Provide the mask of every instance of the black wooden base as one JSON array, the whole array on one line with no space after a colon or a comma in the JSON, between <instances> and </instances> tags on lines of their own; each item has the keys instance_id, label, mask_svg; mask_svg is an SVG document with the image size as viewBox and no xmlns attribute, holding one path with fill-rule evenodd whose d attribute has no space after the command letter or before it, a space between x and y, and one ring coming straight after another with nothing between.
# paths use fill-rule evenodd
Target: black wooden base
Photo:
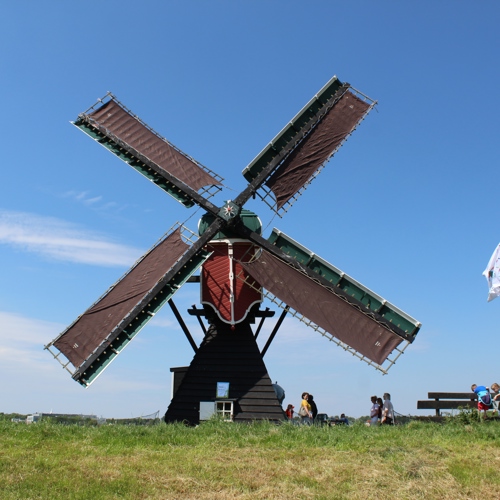
<instances>
[{"instance_id":1,"label":"black wooden base","mask_svg":"<svg viewBox=\"0 0 500 500\"><path fill-rule=\"evenodd\" d=\"M215 318L193 359L169 406L164 418L166 422L183 421L191 425L199 424L200 401L216 401L216 388L218 382L229 382L229 399L234 400L234 422L260 420L284 421L284 412L278 401L255 338L248 321L237 324L234 330L227 324Z\"/></svg>"}]
</instances>

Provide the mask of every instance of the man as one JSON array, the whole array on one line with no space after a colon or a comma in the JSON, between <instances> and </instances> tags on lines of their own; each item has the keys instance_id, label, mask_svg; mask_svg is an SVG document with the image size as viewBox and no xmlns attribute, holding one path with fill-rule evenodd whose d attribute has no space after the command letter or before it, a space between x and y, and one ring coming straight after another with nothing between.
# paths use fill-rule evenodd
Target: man
<instances>
[{"instance_id":1,"label":"man","mask_svg":"<svg viewBox=\"0 0 500 500\"><path fill-rule=\"evenodd\" d=\"M389 393L385 393L383 396L384 401L382 409L382 415L381 424L386 425L394 425L394 409L391 401L391 397Z\"/></svg>"}]
</instances>

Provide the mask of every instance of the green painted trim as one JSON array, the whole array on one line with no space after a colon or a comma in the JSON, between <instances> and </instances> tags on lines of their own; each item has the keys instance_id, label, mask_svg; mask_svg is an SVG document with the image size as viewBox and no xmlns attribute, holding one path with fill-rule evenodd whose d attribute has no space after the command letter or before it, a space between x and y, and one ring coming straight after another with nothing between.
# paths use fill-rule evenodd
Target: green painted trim
<instances>
[{"instance_id":1,"label":"green painted trim","mask_svg":"<svg viewBox=\"0 0 500 500\"><path fill-rule=\"evenodd\" d=\"M384 299L331 264L317 256L309 250L285 234L274 228L268 239L268 241L312 271L327 280L335 286L343 290L346 294L360 302L369 309L378 314L408 334L415 336L420 328L420 323L403 312Z\"/></svg>"},{"instance_id":2,"label":"green painted trim","mask_svg":"<svg viewBox=\"0 0 500 500\"><path fill-rule=\"evenodd\" d=\"M288 145L290 141L318 112L335 94L343 84L335 75L299 112L278 134L264 150L244 169L242 173L246 180L250 182L258 176L261 171Z\"/></svg>"}]
</instances>

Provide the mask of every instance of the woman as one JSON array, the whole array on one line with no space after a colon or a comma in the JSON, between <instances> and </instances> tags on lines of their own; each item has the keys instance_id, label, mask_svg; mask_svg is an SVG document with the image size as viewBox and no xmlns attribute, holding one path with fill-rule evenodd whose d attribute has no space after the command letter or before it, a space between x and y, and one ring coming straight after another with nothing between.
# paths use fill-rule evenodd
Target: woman
<instances>
[{"instance_id":1,"label":"woman","mask_svg":"<svg viewBox=\"0 0 500 500\"><path fill-rule=\"evenodd\" d=\"M377 402L377 396L372 396L371 399L372 406L370 410L370 419L366 423L367 426L377 426L379 421L379 411L380 407L378 403Z\"/></svg>"},{"instance_id":2,"label":"woman","mask_svg":"<svg viewBox=\"0 0 500 500\"><path fill-rule=\"evenodd\" d=\"M312 421L312 417L311 406L308 401L309 395L306 391L302 395L302 399L299 414L301 418L302 423L307 425L311 425Z\"/></svg>"},{"instance_id":3,"label":"woman","mask_svg":"<svg viewBox=\"0 0 500 500\"><path fill-rule=\"evenodd\" d=\"M382 418L383 417L382 413L383 407L383 403L382 398L377 398L376 402L379 407L378 416L378 424L381 424Z\"/></svg>"}]
</instances>

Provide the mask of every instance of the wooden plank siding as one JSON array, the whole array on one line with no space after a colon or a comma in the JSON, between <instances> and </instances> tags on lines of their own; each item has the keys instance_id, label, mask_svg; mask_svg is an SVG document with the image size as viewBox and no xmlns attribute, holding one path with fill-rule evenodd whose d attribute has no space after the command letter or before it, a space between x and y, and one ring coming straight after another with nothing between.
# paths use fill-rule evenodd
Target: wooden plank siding
<instances>
[{"instance_id":1,"label":"wooden plank siding","mask_svg":"<svg viewBox=\"0 0 500 500\"><path fill-rule=\"evenodd\" d=\"M277 398L259 349L248 321L244 321L236 325L234 330L227 324L215 318L177 389L165 415L165 422L182 421L194 425L199 423L200 401L215 401L217 382L229 382L229 399L234 400L234 421L246 421L265 419L275 421L284 421L284 412Z\"/></svg>"}]
</instances>

